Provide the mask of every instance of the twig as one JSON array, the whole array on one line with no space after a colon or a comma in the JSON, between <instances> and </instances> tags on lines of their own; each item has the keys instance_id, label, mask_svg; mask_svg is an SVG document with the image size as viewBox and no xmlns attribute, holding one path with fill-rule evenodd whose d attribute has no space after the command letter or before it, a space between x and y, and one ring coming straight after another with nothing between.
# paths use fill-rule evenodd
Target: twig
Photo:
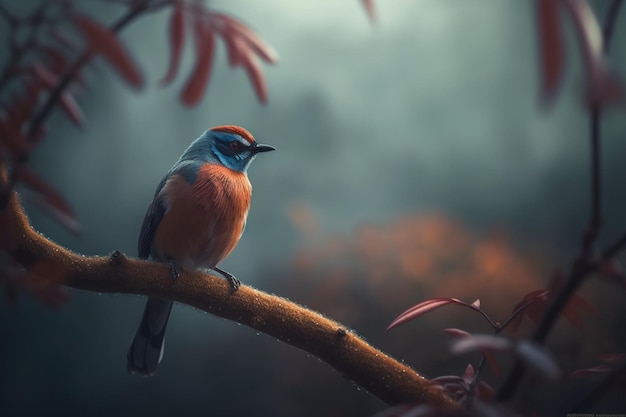
<instances>
[{"instance_id":1,"label":"twig","mask_svg":"<svg viewBox=\"0 0 626 417\"><path fill-rule=\"evenodd\" d=\"M614 243L598 260L594 254L593 246L594 246L602 223L601 200L601 150L600 146L601 134L601 108L596 106L590 110L591 173L591 212L588 226L583 236L580 254L573 263L569 276L564 285L548 307L534 333L532 340L538 343L544 343L549 333L569 299L575 292L586 277L600 268L603 263L612 259L626 244L626 235ZM497 399L501 401L511 398L523 378L524 370L522 362L518 359L497 394ZM610 44L617 15L624 0L614 0L611 4L603 26L604 48L606 53Z\"/></svg>"},{"instance_id":2,"label":"twig","mask_svg":"<svg viewBox=\"0 0 626 417\"><path fill-rule=\"evenodd\" d=\"M342 374L388 404L409 402L451 407L457 404L429 381L412 369L371 346L341 324L283 298L265 293L244 285L233 294L224 279L194 270L183 269L180 279L173 282L168 266L160 263L128 258L117 251L107 257L84 257L69 251L44 237L32 229L19 203L17 193L13 192L5 211L0 213L4 217L8 241L13 243L9 250L10 255L24 267L33 273L61 277L64 285L74 288L97 292L139 294L179 301L207 312L244 324L312 354L323 360Z\"/></svg>"},{"instance_id":3,"label":"twig","mask_svg":"<svg viewBox=\"0 0 626 417\"><path fill-rule=\"evenodd\" d=\"M590 184L591 188L591 213L589 223L587 228L583 235L581 250L579 257L578 262L584 262L593 258L593 249L602 225L601 176L601 128L602 108L599 106L592 106L590 113L590 153L591 157L590 172L591 180ZM603 27L604 53L608 53L617 16L624 0L614 0L611 4Z\"/></svg>"}]
</instances>

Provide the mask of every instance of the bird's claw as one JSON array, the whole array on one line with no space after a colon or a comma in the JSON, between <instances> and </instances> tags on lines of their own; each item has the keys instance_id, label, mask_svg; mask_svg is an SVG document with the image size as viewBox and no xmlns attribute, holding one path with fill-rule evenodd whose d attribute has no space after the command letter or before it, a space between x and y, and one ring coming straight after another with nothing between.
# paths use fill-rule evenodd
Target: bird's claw
<instances>
[{"instance_id":1,"label":"bird's claw","mask_svg":"<svg viewBox=\"0 0 626 417\"><path fill-rule=\"evenodd\" d=\"M214 270L219 273L225 278L226 278L233 292L237 291L240 288L241 284L240 280L239 280L233 275L228 272L216 267L215 266Z\"/></svg>"}]
</instances>

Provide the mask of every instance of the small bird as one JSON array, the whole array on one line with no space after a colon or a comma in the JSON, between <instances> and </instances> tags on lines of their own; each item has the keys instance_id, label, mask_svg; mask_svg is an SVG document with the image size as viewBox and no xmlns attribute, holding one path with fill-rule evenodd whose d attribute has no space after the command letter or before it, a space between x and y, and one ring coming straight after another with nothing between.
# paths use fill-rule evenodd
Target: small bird
<instances>
[{"instance_id":1,"label":"small bird","mask_svg":"<svg viewBox=\"0 0 626 417\"><path fill-rule=\"evenodd\" d=\"M237 244L243 232L250 205L252 188L247 175L249 165L258 153L272 151L273 147L257 143L251 134L244 128L232 125L223 125L207 130L187 148L180 158L160 182L144 218L138 242L138 253L140 258L168 262L173 280L179 277L181 267L212 269L225 277L235 292L241 283L231 274L216 266L230 254ZM165 332L173 301L149 297L138 329L131 343L127 356L127 368L129 372L149 376L154 375L162 357Z\"/></svg>"}]
</instances>

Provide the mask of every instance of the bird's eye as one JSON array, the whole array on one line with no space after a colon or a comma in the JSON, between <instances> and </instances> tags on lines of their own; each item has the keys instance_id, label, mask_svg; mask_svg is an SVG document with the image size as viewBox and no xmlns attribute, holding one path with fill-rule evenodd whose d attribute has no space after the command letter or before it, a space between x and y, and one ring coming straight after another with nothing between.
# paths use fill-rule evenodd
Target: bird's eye
<instances>
[{"instance_id":1,"label":"bird's eye","mask_svg":"<svg viewBox=\"0 0 626 417\"><path fill-rule=\"evenodd\" d=\"M235 141L230 143L229 146L232 151L239 151L241 149L241 145L240 143Z\"/></svg>"}]
</instances>

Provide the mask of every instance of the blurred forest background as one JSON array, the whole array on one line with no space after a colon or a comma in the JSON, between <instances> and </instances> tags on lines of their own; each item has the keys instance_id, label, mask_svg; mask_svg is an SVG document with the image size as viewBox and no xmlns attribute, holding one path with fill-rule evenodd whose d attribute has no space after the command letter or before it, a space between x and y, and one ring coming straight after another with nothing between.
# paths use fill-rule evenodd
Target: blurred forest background
<instances>
[{"instance_id":1,"label":"blurred forest background","mask_svg":"<svg viewBox=\"0 0 626 417\"><path fill-rule=\"evenodd\" d=\"M374 344L430 377L460 373L474 356L452 357L445 351L450 338L440 330L449 326L476 332L490 331L478 317L452 307L386 333L388 322L411 305L433 296L481 299L485 311L503 319L528 290L543 288L554 268L565 267L577 249L588 214L588 119L581 100L582 80L579 51L570 44L566 80L550 110L538 105L539 80L533 1L471 0L377 0L378 23L372 26L358 1L214 0L207 5L245 21L280 53L280 62L265 68L270 103L260 105L243 71L229 69L221 43L206 98L197 108L185 109L177 99L182 79L165 90L157 86L168 65L167 12L144 16L120 34L147 77L147 88L133 92L105 65L86 72L90 88L78 98L88 122L80 131L58 112L52 117L46 141L35 151L30 166L57 187L73 205L84 231L76 238L34 207L26 207L35 228L59 243L85 255L107 254L116 249L135 257L138 232L157 183L190 142L210 126L236 123L249 129L258 140L279 150L257 161L249 172L255 191L245 236L222 266L245 283L302 303L346 324ZM90 416L177 415L367 416L385 406L315 358L242 326L177 305L170 321L164 359L156 376L146 379L126 374L126 351L144 308L144 297L71 291L70 302L53 311L24 295L14 307L0 300L0 404L4 415ZM597 355L626 350L624 293L595 280L584 287L581 295L597 307L599 315L586 318L582 333L565 320L560 323L550 342L566 372L597 364ZM626 121L622 109L606 112L604 142L605 227L600 242L610 241L625 231ZM618 19L611 56L618 73L626 74L626 15ZM119 13L120 8L86 0L83 6L106 24ZM579 390L580 380L551 386L554 393ZM625 398L613 398L612 411L626 410ZM188 44L182 70L188 72L193 58ZM608 1L592 2L601 19ZM501 380L489 370L486 378L496 387ZM515 335L524 335L533 326L527 323Z\"/></svg>"}]
</instances>

